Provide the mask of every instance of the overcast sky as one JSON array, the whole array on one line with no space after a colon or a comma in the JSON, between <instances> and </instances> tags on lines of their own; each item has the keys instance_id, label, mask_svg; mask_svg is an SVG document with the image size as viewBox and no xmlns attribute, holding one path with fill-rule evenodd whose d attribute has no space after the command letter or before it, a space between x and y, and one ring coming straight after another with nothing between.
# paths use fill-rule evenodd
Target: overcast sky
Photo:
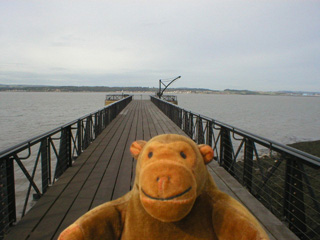
<instances>
[{"instance_id":1,"label":"overcast sky","mask_svg":"<svg viewBox=\"0 0 320 240\"><path fill-rule=\"evenodd\" d=\"M95 86L136 86L157 87L159 79L169 79L180 75L183 77L175 82L171 87L193 87L223 90L227 88L257 90L289 90L320 91L320 1L316 0L172 0L150 1L121 0L86 0L62 1L0 0L0 84L29 84Z\"/></svg>"}]
</instances>

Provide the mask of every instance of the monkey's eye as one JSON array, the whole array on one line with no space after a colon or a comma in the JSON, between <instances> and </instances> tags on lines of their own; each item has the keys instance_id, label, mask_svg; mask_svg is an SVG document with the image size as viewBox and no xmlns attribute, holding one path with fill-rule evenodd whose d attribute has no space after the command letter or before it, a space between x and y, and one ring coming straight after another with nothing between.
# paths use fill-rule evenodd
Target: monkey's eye
<instances>
[{"instance_id":1,"label":"monkey's eye","mask_svg":"<svg viewBox=\"0 0 320 240\"><path fill-rule=\"evenodd\" d=\"M153 156L153 152L149 152L148 155L149 159L150 158Z\"/></svg>"},{"instance_id":2,"label":"monkey's eye","mask_svg":"<svg viewBox=\"0 0 320 240\"><path fill-rule=\"evenodd\" d=\"M185 153L181 151L180 154L181 157L185 159L186 159L186 157Z\"/></svg>"}]
</instances>

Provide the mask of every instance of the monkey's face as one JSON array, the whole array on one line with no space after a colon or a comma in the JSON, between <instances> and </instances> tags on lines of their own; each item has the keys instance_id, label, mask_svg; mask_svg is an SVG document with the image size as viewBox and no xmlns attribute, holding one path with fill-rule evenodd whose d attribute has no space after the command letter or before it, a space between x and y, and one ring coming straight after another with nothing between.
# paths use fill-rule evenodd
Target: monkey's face
<instances>
[{"instance_id":1,"label":"monkey's face","mask_svg":"<svg viewBox=\"0 0 320 240\"><path fill-rule=\"evenodd\" d=\"M171 135L170 141L160 138L153 140L146 144L140 144L141 148L139 154L137 169L137 182L140 195L140 200L145 210L153 217L164 222L169 222L178 221L185 217L190 212L197 197L201 191L203 184L204 177L200 173L206 172L205 165L206 161L203 153L208 154L208 146L202 145L199 147L191 141L185 141L184 137L180 136L175 140L175 135ZM214 154L212 150L209 146L210 154ZM210 155L210 161L213 155Z\"/></svg>"}]
</instances>

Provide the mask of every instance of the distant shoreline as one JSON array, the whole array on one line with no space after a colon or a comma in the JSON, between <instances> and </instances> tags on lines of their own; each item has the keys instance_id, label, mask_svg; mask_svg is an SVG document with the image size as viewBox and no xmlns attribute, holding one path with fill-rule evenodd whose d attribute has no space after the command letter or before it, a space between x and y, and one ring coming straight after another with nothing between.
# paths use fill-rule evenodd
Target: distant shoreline
<instances>
[{"instance_id":1,"label":"distant shoreline","mask_svg":"<svg viewBox=\"0 0 320 240\"><path fill-rule=\"evenodd\" d=\"M121 92L154 93L158 91L158 88L140 87L116 87L94 86L78 86L44 86L22 85L4 85L0 84L0 92ZM171 88L167 90L167 93L174 94L186 93L207 94L230 95L253 95L276 96L292 96L315 97L320 97L320 92L314 92L292 91L261 91L239 90L230 89L220 90L214 90L198 88Z\"/></svg>"}]
</instances>

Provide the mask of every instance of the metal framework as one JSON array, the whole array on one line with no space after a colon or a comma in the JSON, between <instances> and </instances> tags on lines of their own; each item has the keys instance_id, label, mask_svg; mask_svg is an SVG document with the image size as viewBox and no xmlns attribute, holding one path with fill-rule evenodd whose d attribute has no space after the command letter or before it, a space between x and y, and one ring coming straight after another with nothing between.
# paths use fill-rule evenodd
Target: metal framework
<instances>
[{"instance_id":1,"label":"metal framework","mask_svg":"<svg viewBox=\"0 0 320 240\"><path fill-rule=\"evenodd\" d=\"M57 181L67 168L71 167L73 163L77 158L102 131L121 111L132 100L132 96L114 103L96 112L89 114L41 135L23 142L0 153L0 238L2 240L9 227L23 217L31 207L33 200L37 200L46 192L49 187ZM29 198L33 195L33 199Z\"/></svg>"},{"instance_id":2,"label":"metal framework","mask_svg":"<svg viewBox=\"0 0 320 240\"><path fill-rule=\"evenodd\" d=\"M157 94L157 95L161 100L161 96L162 97L164 92L169 86L170 85L175 81L180 78L182 77L180 76L177 77L172 80L167 84L165 84L160 78L159 83L159 90ZM164 89L161 89L162 84L164 87Z\"/></svg>"},{"instance_id":3,"label":"metal framework","mask_svg":"<svg viewBox=\"0 0 320 240\"><path fill-rule=\"evenodd\" d=\"M215 155L215 159L254 196L277 217L282 221L286 223L290 230L296 234L300 239L320 240L320 181L319 176L320 162L320 158L270 140L224 123L181 108L175 105L151 96L151 101L191 138L199 144L204 143L210 145L214 149Z\"/></svg>"}]
</instances>

